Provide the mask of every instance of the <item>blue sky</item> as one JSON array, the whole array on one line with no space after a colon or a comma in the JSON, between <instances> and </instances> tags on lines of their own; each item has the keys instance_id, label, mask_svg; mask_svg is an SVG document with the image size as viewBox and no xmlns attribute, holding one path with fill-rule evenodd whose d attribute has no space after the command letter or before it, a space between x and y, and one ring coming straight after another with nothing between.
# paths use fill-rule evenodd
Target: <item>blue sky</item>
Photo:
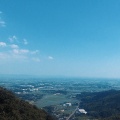
<instances>
[{"instance_id":1,"label":"blue sky","mask_svg":"<svg viewBox=\"0 0 120 120\"><path fill-rule=\"evenodd\" d=\"M120 0L37 0L33 1L27 0L0 0L0 74L25 74L29 75L50 76L58 76L81 77L101 77L116 78L120 78Z\"/></svg>"}]
</instances>

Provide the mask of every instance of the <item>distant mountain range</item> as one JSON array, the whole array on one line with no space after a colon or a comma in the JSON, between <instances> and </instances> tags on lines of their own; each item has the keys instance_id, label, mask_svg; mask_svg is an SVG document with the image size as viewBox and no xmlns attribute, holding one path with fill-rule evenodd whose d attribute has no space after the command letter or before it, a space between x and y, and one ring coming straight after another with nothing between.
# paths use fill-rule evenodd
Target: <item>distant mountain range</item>
<instances>
[{"instance_id":1,"label":"distant mountain range","mask_svg":"<svg viewBox=\"0 0 120 120\"><path fill-rule=\"evenodd\" d=\"M99 120L120 120L120 91L113 90L109 90L109 91L98 92L92 93L82 93L78 95L77 96L77 97L81 102L79 107L82 108L83 108L88 112L87 116L89 116L91 118Z\"/></svg>"},{"instance_id":2,"label":"distant mountain range","mask_svg":"<svg viewBox=\"0 0 120 120\"><path fill-rule=\"evenodd\" d=\"M17 97L11 92L1 87L0 88L0 120L53 120L52 117L47 114L44 110L40 109L39 110L36 106L32 105L25 101L21 100Z\"/></svg>"}]
</instances>

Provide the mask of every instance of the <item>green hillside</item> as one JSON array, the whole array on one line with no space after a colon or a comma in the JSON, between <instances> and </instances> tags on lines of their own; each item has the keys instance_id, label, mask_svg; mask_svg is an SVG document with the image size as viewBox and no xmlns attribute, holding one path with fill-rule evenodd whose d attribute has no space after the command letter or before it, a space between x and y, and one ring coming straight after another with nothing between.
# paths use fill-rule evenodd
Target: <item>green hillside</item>
<instances>
[{"instance_id":1,"label":"green hillside","mask_svg":"<svg viewBox=\"0 0 120 120\"><path fill-rule=\"evenodd\" d=\"M104 120L120 120L120 91L112 90L109 91L100 92L92 93L83 93L79 95L77 95L77 98L82 101L81 102L79 107L82 108L83 108L88 112L87 116L91 116L93 118Z\"/></svg>"},{"instance_id":2,"label":"green hillside","mask_svg":"<svg viewBox=\"0 0 120 120\"><path fill-rule=\"evenodd\" d=\"M52 120L51 116L50 116L43 110L37 108L37 107L30 104L29 103L19 99L20 98L17 98L14 94L7 90L0 87L0 120Z\"/></svg>"}]
</instances>

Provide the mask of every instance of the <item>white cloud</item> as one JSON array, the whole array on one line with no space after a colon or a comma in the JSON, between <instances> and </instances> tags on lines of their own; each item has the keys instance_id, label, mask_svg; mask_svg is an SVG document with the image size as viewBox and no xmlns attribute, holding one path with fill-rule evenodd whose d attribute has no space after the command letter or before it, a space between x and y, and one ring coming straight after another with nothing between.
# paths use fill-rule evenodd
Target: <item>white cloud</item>
<instances>
[{"instance_id":1,"label":"white cloud","mask_svg":"<svg viewBox=\"0 0 120 120\"><path fill-rule=\"evenodd\" d=\"M22 54L30 53L29 52L29 50L25 49L21 49L20 52Z\"/></svg>"},{"instance_id":2,"label":"white cloud","mask_svg":"<svg viewBox=\"0 0 120 120\"><path fill-rule=\"evenodd\" d=\"M25 55L14 54L10 52L0 52L0 60L4 59L2 60L9 60L7 61L11 60L12 60L12 61L16 59L21 61L22 60L28 60L28 57Z\"/></svg>"},{"instance_id":3,"label":"white cloud","mask_svg":"<svg viewBox=\"0 0 120 120\"><path fill-rule=\"evenodd\" d=\"M31 60L36 62L40 62L41 60L40 61L39 56L37 56L39 52L39 50L32 50L24 48L24 49L22 48L21 43L23 43L24 40L24 44L28 44L27 40L25 39L24 38L22 42L19 42L17 37L15 35L13 36L12 36L8 38L10 42L11 43L6 43L1 41L0 43L0 47L4 47L6 48L2 48L2 52L0 52L0 57L1 61L2 59L6 60L10 61L9 60L13 61L14 60L21 60L19 61L24 60L31 61ZM17 41L17 45L16 43ZM52 59L51 57L50 59Z\"/></svg>"},{"instance_id":4,"label":"white cloud","mask_svg":"<svg viewBox=\"0 0 120 120\"><path fill-rule=\"evenodd\" d=\"M16 54L14 54L10 57L13 59L24 60L28 60L28 56Z\"/></svg>"},{"instance_id":5,"label":"white cloud","mask_svg":"<svg viewBox=\"0 0 120 120\"><path fill-rule=\"evenodd\" d=\"M15 54L19 54L19 50L17 49L13 49L13 53Z\"/></svg>"},{"instance_id":6,"label":"white cloud","mask_svg":"<svg viewBox=\"0 0 120 120\"><path fill-rule=\"evenodd\" d=\"M6 25L5 21L4 21L0 19L0 27L5 27Z\"/></svg>"},{"instance_id":7,"label":"white cloud","mask_svg":"<svg viewBox=\"0 0 120 120\"><path fill-rule=\"evenodd\" d=\"M23 39L24 45L27 45L28 43L29 42L25 39Z\"/></svg>"},{"instance_id":8,"label":"white cloud","mask_svg":"<svg viewBox=\"0 0 120 120\"><path fill-rule=\"evenodd\" d=\"M35 54L39 53L39 50L34 50L36 51L31 51L31 54Z\"/></svg>"},{"instance_id":9,"label":"white cloud","mask_svg":"<svg viewBox=\"0 0 120 120\"><path fill-rule=\"evenodd\" d=\"M1 19L3 18L0 17L0 27L5 27L6 25L5 21ZM0 15L4 12L0 11Z\"/></svg>"},{"instance_id":10,"label":"white cloud","mask_svg":"<svg viewBox=\"0 0 120 120\"><path fill-rule=\"evenodd\" d=\"M6 47L7 46L5 42L0 42L0 46L2 47Z\"/></svg>"},{"instance_id":11,"label":"white cloud","mask_svg":"<svg viewBox=\"0 0 120 120\"><path fill-rule=\"evenodd\" d=\"M13 49L18 49L20 47L18 45L14 44L13 44L9 46Z\"/></svg>"},{"instance_id":12,"label":"white cloud","mask_svg":"<svg viewBox=\"0 0 120 120\"><path fill-rule=\"evenodd\" d=\"M17 42L17 38L14 34L14 36L8 38L11 43L15 42L16 40Z\"/></svg>"},{"instance_id":13,"label":"white cloud","mask_svg":"<svg viewBox=\"0 0 120 120\"><path fill-rule=\"evenodd\" d=\"M32 58L32 60L36 62L40 62L40 59L38 58Z\"/></svg>"},{"instance_id":14,"label":"white cloud","mask_svg":"<svg viewBox=\"0 0 120 120\"><path fill-rule=\"evenodd\" d=\"M5 27L6 25L5 21L1 19L3 18L0 17L0 27ZM0 16L2 13L2 11L0 11Z\"/></svg>"},{"instance_id":15,"label":"white cloud","mask_svg":"<svg viewBox=\"0 0 120 120\"><path fill-rule=\"evenodd\" d=\"M16 54L25 54L29 53L29 50L25 49L13 49L13 53Z\"/></svg>"},{"instance_id":16,"label":"white cloud","mask_svg":"<svg viewBox=\"0 0 120 120\"><path fill-rule=\"evenodd\" d=\"M51 56L48 56L49 61L50 60L51 60L55 59Z\"/></svg>"}]
</instances>

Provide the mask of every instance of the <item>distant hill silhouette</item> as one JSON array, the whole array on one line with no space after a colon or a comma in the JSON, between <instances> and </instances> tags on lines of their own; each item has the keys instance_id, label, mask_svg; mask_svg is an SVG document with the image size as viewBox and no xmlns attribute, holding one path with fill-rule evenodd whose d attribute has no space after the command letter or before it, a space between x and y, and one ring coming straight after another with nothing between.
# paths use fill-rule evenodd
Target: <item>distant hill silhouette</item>
<instances>
[{"instance_id":1,"label":"distant hill silhouette","mask_svg":"<svg viewBox=\"0 0 120 120\"><path fill-rule=\"evenodd\" d=\"M90 93L84 93L77 95L77 98L82 101L81 102L79 107L82 108L83 108L88 112L87 116L92 116L90 117L95 118L101 120L120 120L120 91L113 90L109 90L109 91L100 92Z\"/></svg>"},{"instance_id":2,"label":"distant hill silhouette","mask_svg":"<svg viewBox=\"0 0 120 120\"><path fill-rule=\"evenodd\" d=\"M52 120L51 116L50 116L43 110L37 108L36 106L32 105L25 101L21 100L17 97L11 92L1 87L0 88L0 120Z\"/></svg>"}]
</instances>

